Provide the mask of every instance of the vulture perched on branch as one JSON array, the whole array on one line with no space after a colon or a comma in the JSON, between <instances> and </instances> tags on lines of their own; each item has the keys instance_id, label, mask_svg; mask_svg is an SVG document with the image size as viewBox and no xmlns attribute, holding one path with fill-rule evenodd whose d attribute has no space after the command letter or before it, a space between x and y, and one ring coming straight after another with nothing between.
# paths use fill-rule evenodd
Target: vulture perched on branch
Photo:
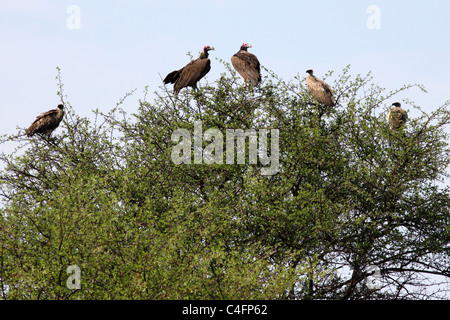
<instances>
[{"instance_id":1,"label":"vulture perched on branch","mask_svg":"<svg viewBox=\"0 0 450 320\"><path fill-rule=\"evenodd\" d=\"M388 114L388 120L390 125L390 129L395 130L399 129L407 123L408 117L407 113L402 107L401 109L401 104L398 102L396 102L391 105L393 106L390 110Z\"/></svg>"},{"instance_id":2,"label":"vulture perched on branch","mask_svg":"<svg viewBox=\"0 0 450 320\"><path fill-rule=\"evenodd\" d=\"M233 66L238 73L243 77L245 81L250 81L254 86L258 84L261 80L260 68L260 64L257 58L254 54L248 52L247 49L253 47L247 43L243 43L238 52L231 57L231 61Z\"/></svg>"},{"instance_id":3,"label":"vulture perched on branch","mask_svg":"<svg viewBox=\"0 0 450 320\"><path fill-rule=\"evenodd\" d=\"M308 76L306 78L306 83L309 90L316 101L320 103L330 107L335 106L335 101L333 97L333 93L330 87L327 83L320 79L319 79L313 75L313 69L307 69Z\"/></svg>"},{"instance_id":4,"label":"vulture perched on branch","mask_svg":"<svg viewBox=\"0 0 450 320\"><path fill-rule=\"evenodd\" d=\"M204 46L203 51L200 56L200 57L195 60L190 62L186 66L179 70L176 70L168 74L163 81L165 85L166 84L170 83L174 84L174 93L178 94L181 89L189 86L196 90L197 88L197 82L207 74L211 69L209 56L208 51L216 49L210 46Z\"/></svg>"},{"instance_id":5,"label":"vulture perched on branch","mask_svg":"<svg viewBox=\"0 0 450 320\"><path fill-rule=\"evenodd\" d=\"M37 133L45 136L49 137L54 130L58 127L63 118L64 114L64 106L60 103L57 108L46 112L39 115L31 125L26 131L26 135L30 137Z\"/></svg>"}]
</instances>

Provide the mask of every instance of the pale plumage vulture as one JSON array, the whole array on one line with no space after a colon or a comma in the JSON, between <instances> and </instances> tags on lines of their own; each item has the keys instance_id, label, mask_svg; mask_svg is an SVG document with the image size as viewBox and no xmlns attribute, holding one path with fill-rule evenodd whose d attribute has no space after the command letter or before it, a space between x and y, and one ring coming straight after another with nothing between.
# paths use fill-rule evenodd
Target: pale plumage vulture
<instances>
[{"instance_id":1,"label":"pale plumage vulture","mask_svg":"<svg viewBox=\"0 0 450 320\"><path fill-rule=\"evenodd\" d=\"M390 129L395 130L399 129L405 125L408 119L408 116L406 111L402 108L401 109L401 104L398 102L392 103L392 107L389 112L387 117L390 125Z\"/></svg>"},{"instance_id":2,"label":"pale plumage vulture","mask_svg":"<svg viewBox=\"0 0 450 320\"><path fill-rule=\"evenodd\" d=\"M196 90L197 90L197 82L202 78L209 72L211 68L211 64L208 52L211 50L215 50L215 48L210 46L204 46L203 51L200 56L200 57L195 60L190 62L186 66L179 70L176 70L168 74L163 81L165 85L169 83L174 84L174 93L178 94L181 89L189 86Z\"/></svg>"},{"instance_id":3,"label":"pale plumage vulture","mask_svg":"<svg viewBox=\"0 0 450 320\"><path fill-rule=\"evenodd\" d=\"M231 61L233 66L238 73L242 76L245 81L249 81L255 86L261 81L260 64L257 58L254 54L248 52L247 49L253 46L247 43L243 43L238 52L231 57Z\"/></svg>"},{"instance_id":4,"label":"pale plumage vulture","mask_svg":"<svg viewBox=\"0 0 450 320\"><path fill-rule=\"evenodd\" d=\"M333 93L330 86L327 83L313 75L313 69L307 69L308 76L306 78L306 83L309 90L314 99L318 102L325 105L331 107L336 105L335 101L333 97Z\"/></svg>"},{"instance_id":5,"label":"pale plumage vulture","mask_svg":"<svg viewBox=\"0 0 450 320\"><path fill-rule=\"evenodd\" d=\"M63 118L64 114L64 106L61 104L59 104L56 109L53 109L39 115L31 125L26 131L26 135L30 137L37 133L45 136L49 137L54 130L58 127Z\"/></svg>"}]
</instances>

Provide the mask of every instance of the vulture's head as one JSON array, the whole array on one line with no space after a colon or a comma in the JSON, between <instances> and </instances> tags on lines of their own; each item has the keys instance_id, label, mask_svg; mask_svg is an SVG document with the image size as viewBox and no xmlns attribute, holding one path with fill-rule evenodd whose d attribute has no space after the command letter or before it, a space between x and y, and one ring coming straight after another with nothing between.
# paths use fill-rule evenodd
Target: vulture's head
<instances>
[{"instance_id":1,"label":"vulture's head","mask_svg":"<svg viewBox=\"0 0 450 320\"><path fill-rule=\"evenodd\" d=\"M252 45L245 42L241 45L241 50L247 50L248 48L252 48Z\"/></svg>"},{"instance_id":2,"label":"vulture's head","mask_svg":"<svg viewBox=\"0 0 450 320\"><path fill-rule=\"evenodd\" d=\"M64 108L64 105L63 104L59 104L57 107L61 110L65 109Z\"/></svg>"},{"instance_id":3,"label":"vulture's head","mask_svg":"<svg viewBox=\"0 0 450 320\"><path fill-rule=\"evenodd\" d=\"M396 102L392 104L392 106L397 107L401 107L401 104L398 102Z\"/></svg>"},{"instance_id":4,"label":"vulture's head","mask_svg":"<svg viewBox=\"0 0 450 320\"><path fill-rule=\"evenodd\" d=\"M305 73L307 73L312 76L313 74L313 69L309 69L305 71L307 72Z\"/></svg>"},{"instance_id":5,"label":"vulture's head","mask_svg":"<svg viewBox=\"0 0 450 320\"><path fill-rule=\"evenodd\" d=\"M211 46L207 45L205 45L203 49L203 52L206 53L211 50L215 50L215 48Z\"/></svg>"}]
</instances>

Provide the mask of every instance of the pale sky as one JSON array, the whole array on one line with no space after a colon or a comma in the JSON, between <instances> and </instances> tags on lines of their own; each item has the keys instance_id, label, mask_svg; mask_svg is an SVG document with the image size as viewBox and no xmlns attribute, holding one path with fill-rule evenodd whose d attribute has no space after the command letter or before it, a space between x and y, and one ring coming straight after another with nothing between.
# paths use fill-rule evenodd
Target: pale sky
<instances>
[{"instance_id":1,"label":"pale sky","mask_svg":"<svg viewBox=\"0 0 450 320\"><path fill-rule=\"evenodd\" d=\"M71 104L79 115L92 117L91 110L98 109L106 113L128 92L137 88L136 93L122 107L131 114L136 111L145 86L153 93L162 83L160 77L185 65L189 61L188 50L196 57L206 43L217 48L211 52L212 68L207 77L209 83L214 82L225 69L215 57L228 61L244 41L254 45L251 50L265 67L275 72L286 81L298 74L305 76L305 69L313 68L318 77L333 69L337 76L346 65L351 65L351 74L365 74L371 70L376 83L390 91L407 84L421 83L429 91L426 95L415 88L397 99L410 98L427 111L432 111L450 99L450 26L449 22L450 2L442 0L415 1L347 0L286 1L206 0L173 1L161 0L0 0L0 110L1 134L16 132L16 126L27 128L38 114L56 107L59 102L57 94L56 67L60 67L65 91ZM373 21L373 11L367 12L373 5L380 13ZM369 29L367 22L376 21L376 29Z\"/></svg>"}]
</instances>

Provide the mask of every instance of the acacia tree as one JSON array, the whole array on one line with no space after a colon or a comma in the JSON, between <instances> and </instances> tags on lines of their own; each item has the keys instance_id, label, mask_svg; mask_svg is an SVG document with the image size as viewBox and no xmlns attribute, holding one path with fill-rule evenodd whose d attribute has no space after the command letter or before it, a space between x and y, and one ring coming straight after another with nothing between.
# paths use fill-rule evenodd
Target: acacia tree
<instances>
[{"instance_id":1,"label":"acacia tree","mask_svg":"<svg viewBox=\"0 0 450 320\"><path fill-rule=\"evenodd\" d=\"M415 112L403 130L391 131L386 121L386 112L397 94L421 86L411 85L389 92L373 84L370 74L351 76L347 67L332 84L338 104L335 108L324 108L313 101L300 75L287 83L267 69L268 77L256 88L243 86L228 63L221 61L227 71L212 85L206 85L196 92L184 90L177 96L161 87L153 101L147 101L147 89L135 112L130 115L122 109L128 94L108 113L93 112L93 119L79 117L68 101L58 73L59 96L66 104L67 115L53 138L25 138L19 135L4 135L1 142L18 144L14 152L1 154L0 194L2 201L0 220L0 292L3 299L395 299L439 298L448 293L444 285L449 281L450 195L445 180L450 157L445 128L450 119L446 104L428 114L409 101L408 107ZM171 152L175 144L171 136L177 128L193 132L195 121L201 121L203 128L216 128L225 135L227 129L279 129L279 171L272 175L261 175L262 163L253 164L247 156L245 163L175 164ZM67 288L67 267L75 265L81 269L80 289ZM379 286L370 286L370 265L376 268ZM430 287L430 278L441 282ZM206 149L212 141L203 141Z\"/></svg>"}]
</instances>

